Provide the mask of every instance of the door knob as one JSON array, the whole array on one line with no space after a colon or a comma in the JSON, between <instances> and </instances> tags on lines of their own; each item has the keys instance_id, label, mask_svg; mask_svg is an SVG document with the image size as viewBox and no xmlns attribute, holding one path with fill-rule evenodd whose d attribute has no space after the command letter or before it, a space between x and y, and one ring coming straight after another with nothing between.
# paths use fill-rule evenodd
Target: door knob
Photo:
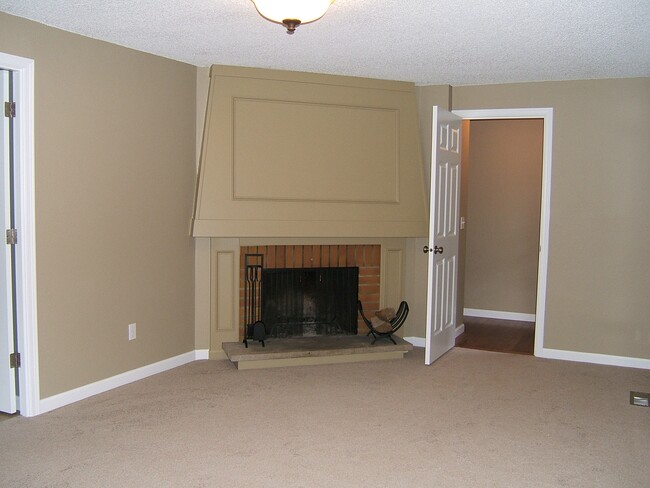
<instances>
[{"instance_id":1,"label":"door knob","mask_svg":"<svg viewBox=\"0 0 650 488\"><path fill-rule=\"evenodd\" d=\"M423 249L423 252L426 254L430 252L432 252L435 254L441 254L444 252L444 248L441 246L442 247L436 246L434 246L433 249L428 246L425 245Z\"/></svg>"}]
</instances>

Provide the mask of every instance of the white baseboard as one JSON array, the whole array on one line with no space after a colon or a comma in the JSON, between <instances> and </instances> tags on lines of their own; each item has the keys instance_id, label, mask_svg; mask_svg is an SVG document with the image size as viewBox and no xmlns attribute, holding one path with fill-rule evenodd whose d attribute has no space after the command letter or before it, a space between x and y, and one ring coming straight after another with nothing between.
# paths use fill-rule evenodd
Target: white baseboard
<instances>
[{"instance_id":1,"label":"white baseboard","mask_svg":"<svg viewBox=\"0 0 650 488\"><path fill-rule=\"evenodd\" d=\"M48 397L40 400L39 405L39 410L36 414L44 413L73 403L104 392L189 363L196 360L208 358L207 350L195 350L170 358L107 378L72 390Z\"/></svg>"},{"instance_id":2,"label":"white baseboard","mask_svg":"<svg viewBox=\"0 0 650 488\"><path fill-rule=\"evenodd\" d=\"M532 322L536 322L536 314L531 314L521 313L500 311L477 309L465 308L463 312L465 316L473 317L488 318Z\"/></svg>"},{"instance_id":3,"label":"white baseboard","mask_svg":"<svg viewBox=\"0 0 650 488\"><path fill-rule=\"evenodd\" d=\"M195 360L208 360L209 358L209 349L198 349L194 351L195 353Z\"/></svg>"},{"instance_id":4,"label":"white baseboard","mask_svg":"<svg viewBox=\"0 0 650 488\"><path fill-rule=\"evenodd\" d=\"M458 337L465 332L465 325L463 324L461 324L456 327L455 335L456 339Z\"/></svg>"},{"instance_id":5,"label":"white baseboard","mask_svg":"<svg viewBox=\"0 0 650 488\"><path fill-rule=\"evenodd\" d=\"M39 400L38 411L33 414L38 415L73 403L107 391L183 365L198 360L208 360L210 355L207 349L192 351L133 370L87 385ZM542 348L541 351L535 351L535 356L542 358L581 362L614 366L627 367L650 370L650 359L615 356L600 354ZM425 348L426 344L425 338L417 337L404 337L404 339L415 347ZM465 326L462 324L456 328L456 337L463 333Z\"/></svg>"},{"instance_id":6,"label":"white baseboard","mask_svg":"<svg viewBox=\"0 0 650 488\"><path fill-rule=\"evenodd\" d=\"M600 354L542 348L541 352L535 351L535 356L542 358L589 363L643 369L650 369L650 359L625 357ZM415 347L426 348L426 342L425 338L417 337L404 337L404 339ZM464 323L456 328L456 338L464 332Z\"/></svg>"},{"instance_id":7,"label":"white baseboard","mask_svg":"<svg viewBox=\"0 0 650 488\"><path fill-rule=\"evenodd\" d=\"M563 360L596 364L644 369L650 369L650 359L617 356L593 353L588 353L572 351L543 348L539 351L535 351L535 356L542 358Z\"/></svg>"},{"instance_id":8,"label":"white baseboard","mask_svg":"<svg viewBox=\"0 0 650 488\"><path fill-rule=\"evenodd\" d=\"M426 347L426 340L425 338L410 336L412 337L404 337L403 339L411 344L415 347L419 347L422 348ZM457 326L455 330L455 338L464 333L465 328L465 324L460 324L462 325Z\"/></svg>"},{"instance_id":9,"label":"white baseboard","mask_svg":"<svg viewBox=\"0 0 650 488\"><path fill-rule=\"evenodd\" d=\"M425 338L415 337L403 337L403 339L411 344L415 347L425 348L426 344Z\"/></svg>"}]
</instances>

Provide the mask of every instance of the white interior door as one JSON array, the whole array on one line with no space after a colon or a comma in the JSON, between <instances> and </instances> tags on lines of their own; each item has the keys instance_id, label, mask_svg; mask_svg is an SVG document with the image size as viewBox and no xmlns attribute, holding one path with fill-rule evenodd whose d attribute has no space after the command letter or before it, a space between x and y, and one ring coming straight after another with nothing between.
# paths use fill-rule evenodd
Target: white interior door
<instances>
[{"instance_id":1,"label":"white interior door","mask_svg":"<svg viewBox=\"0 0 650 488\"><path fill-rule=\"evenodd\" d=\"M429 365L453 347L455 340L458 260L459 229L461 118L438 107L433 107L431 181L429 244L423 249L428 255L427 318L425 364Z\"/></svg>"},{"instance_id":2,"label":"white interior door","mask_svg":"<svg viewBox=\"0 0 650 488\"><path fill-rule=\"evenodd\" d=\"M0 89L2 96L0 117L2 121L0 131L0 158L2 162L2 183L0 187L0 227L3 241L0 245L0 411L7 413L16 413L16 381L15 370L10 367L10 354L14 352L13 321L13 291L11 247L5 243L5 230L11 228L10 157L10 141L9 118L5 117L4 109L6 101L9 101L9 72L5 70L0 70Z\"/></svg>"}]
</instances>

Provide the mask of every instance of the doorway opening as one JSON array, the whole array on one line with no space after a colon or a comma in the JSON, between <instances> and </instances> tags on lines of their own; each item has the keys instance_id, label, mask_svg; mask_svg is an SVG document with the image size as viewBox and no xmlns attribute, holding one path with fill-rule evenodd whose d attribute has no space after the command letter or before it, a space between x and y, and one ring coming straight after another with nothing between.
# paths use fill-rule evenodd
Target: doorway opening
<instances>
[{"instance_id":1,"label":"doorway opening","mask_svg":"<svg viewBox=\"0 0 650 488\"><path fill-rule=\"evenodd\" d=\"M464 329L465 334L483 326L474 343L495 349L492 339L501 331L505 334L503 350L522 353L522 349L539 356L543 347L550 208L552 126L553 109L549 108L525 109L461 110L452 112L464 119L464 129L468 127L469 139L464 141L463 149L469 157L467 163L463 159L463 172L470 175L465 187L467 205L472 205L471 171L475 170L475 213L470 210L467 224L474 234L467 232L460 248L466 252L464 276L468 279L459 290L467 322ZM527 148L517 148L516 132L530 131L531 161L538 161L525 167L515 165L521 160L516 154ZM478 154L472 155L472 123L481 136L489 136L473 148ZM472 162L477 162L487 167L472 169ZM493 134L499 130L504 131L498 141ZM531 327L534 337L531 351ZM502 160L508 157L512 158L509 163ZM486 190L481 197L479 188ZM489 156L490 144L494 145Z\"/></svg>"},{"instance_id":2,"label":"doorway opening","mask_svg":"<svg viewBox=\"0 0 650 488\"><path fill-rule=\"evenodd\" d=\"M464 269L459 276L459 293L462 297L465 331L456 344L464 347L533 355L536 289L537 282L543 141L543 119L488 119L463 122L464 149L463 154L463 180L461 206L466 223L461 242L460 254L464 256Z\"/></svg>"}]
</instances>

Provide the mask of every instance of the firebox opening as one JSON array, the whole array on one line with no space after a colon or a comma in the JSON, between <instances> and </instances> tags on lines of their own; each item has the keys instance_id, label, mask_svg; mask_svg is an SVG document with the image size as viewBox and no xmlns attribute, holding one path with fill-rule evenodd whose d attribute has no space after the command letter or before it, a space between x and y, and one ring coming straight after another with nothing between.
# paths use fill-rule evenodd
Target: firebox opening
<instances>
[{"instance_id":1,"label":"firebox opening","mask_svg":"<svg viewBox=\"0 0 650 488\"><path fill-rule=\"evenodd\" d=\"M380 308L381 254L381 244L373 243L315 244L290 244L246 245L240 247L239 280L239 340L244 339L246 325L262 318L262 300L261 271L259 282L259 297L252 305L250 294L253 288L246 270L246 264L258 264L266 271L277 269L308 269L358 267L358 286L355 292L366 310L372 311ZM356 302L353 302L357 334L365 335L368 331L363 320L357 315ZM271 338L270 327L267 327L267 337ZM316 328L312 324L305 329ZM355 330L353 325L349 331ZM310 333L310 329L302 332Z\"/></svg>"},{"instance_id":2,"label":"firebox opening","mask_svg":"<svg viewBox=\"0 0 650 488\"><path fill-rule=\"evenodd\" d=\"M298 336L339 335L357 335L357 305L358 297L359 267L286 268L264 269L262 273L262 319L266 326L268 337L282 338Z\"/></svg>"}]
</instances>

